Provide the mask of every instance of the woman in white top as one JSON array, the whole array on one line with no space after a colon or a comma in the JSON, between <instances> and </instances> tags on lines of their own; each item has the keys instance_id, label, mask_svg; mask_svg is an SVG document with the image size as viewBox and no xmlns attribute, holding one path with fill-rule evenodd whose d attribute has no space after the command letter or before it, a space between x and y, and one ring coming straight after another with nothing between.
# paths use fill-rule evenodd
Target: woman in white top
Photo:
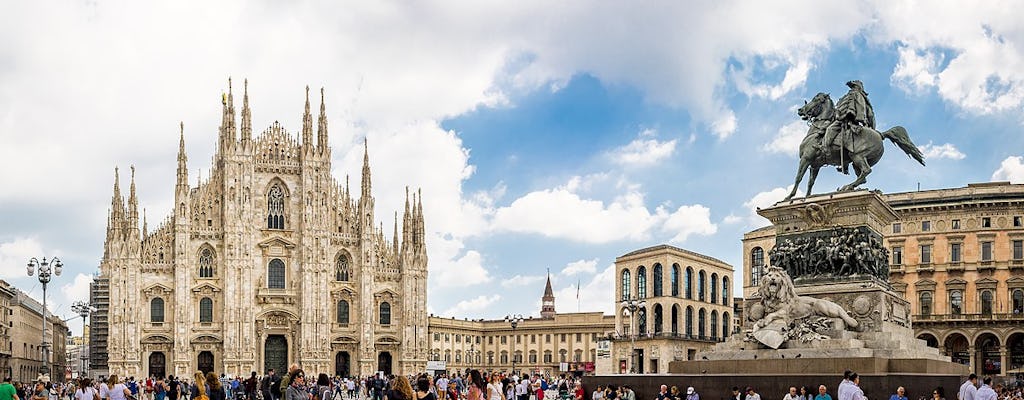
<instances>
[{"instance_id":1,"label":"woman in white top","mask_svg":"<svg viewBox=\"0 0 1024 400\"><path fill-rule=\"evenodd\" d=\"M79 383L79 389L75 393L75 400L98 400L98 394L92 386L92 379L84 378Z\"/></svg>"},{"instance_id":2,"label":"woman in white top","mask_svg":"<svg viewBox=\"0 0 1024 400\"><path fill-rule=\"evenodd\" d=\"M501 383L499 378L497 374L490 374L490 382L487 386L487 400L505 400L501 388Z\"/></svg>"},{"instance_id":3,"label":"woman in white top","mask_svg":"<svg viewBox=\"0 0 1024 400\"><path fill-rule=\"evenodd\" d=\"M120 382L117 375L111 374L108 379L107 383L109 387L108 395L109 400L126 400L131 394L130 390L124 384Z\"/></svg>"}]
</instances>

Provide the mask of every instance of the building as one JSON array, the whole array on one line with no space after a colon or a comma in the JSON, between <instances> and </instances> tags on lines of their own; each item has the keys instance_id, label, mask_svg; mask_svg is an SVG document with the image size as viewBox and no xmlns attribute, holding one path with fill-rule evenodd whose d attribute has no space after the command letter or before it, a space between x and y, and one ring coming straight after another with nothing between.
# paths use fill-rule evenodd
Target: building
<instances>
[{"instance_id":1,"label":"building","mask_svg":"<svg viewBox=\"0 0 1024 400\"><path fill-rule=\"evenodd\" d=\"M6 281L0 280L0 376L5 377L12 376L11 360L13 351L12 330L13 330L12 317L13 311L12 307L15 294L15 290Z\"/></svg>"},{"instance_id":2,"label":"building","mask_svg":"<svg viewBox=\"0 0 1024 400\"><path fill-rule=\"evenodd\" d=\"M90 315L90 334L88 342L89 346L87 353L89 358L86 370L89 377L96 378L110 375L107 364L108 358L108 352L107 348L109 331L110 279L102 276L96 276L90 286L90 304L96 309Z\"/></svg>"},{"instance_id":3,"label":"building","mask_svg":"<svg viewBox=\"0 0 1024 400\"><path fill-rule=\"evenodd\" d=\"M28 382L36 380L44 363L48 364L50 371L50 379L54 381L63 381L65 376L65 350L64 345L69 332L67 327L59 317L47 314L46 340L52 346L45 359L42 347L44 312L43 305L16 288L8 287L13 294L9 310L10 341L7 346L11 349L9 372L14 381Z\"/></svg>"},{"instance_id":4,"label":"building","mask_svg":"<svg viewBox=\"0 0 1024 400\"><path fill-rule=\"evenodd\" d=\"M883 233L885 246L890 250L890 283L911 303L913 327L916 335L957 362L970 365L974 373L990 375L1006 375L1009 370L1019 374L1024 366L1024 220L1024 186L1002 182L991 182L956 188L888 194L882 197L901 217ZM774 228L766 227L744 234L744 295L749 295L755 288L766 261L765 254L774 244Z\"/></svg>"},{"instance_id":5,"label":"building","mask_svg":"<svg viewBox=\"0 0 1024 400\"><path fill-rule=\"evenodd\" d=\"M368 149L365 145L359 196L331 174L331 152L323 92L315 135L307 88L301 132L297 139L276 121L261 134L253 138L247 84L238 122L230 83L222 99L222 119L210 173L190 184L183 131L179 143L173 211L152 230L139 212L133 171L127 201L122 195L116 172L103 256L92 302L101 310L93 314L93 369L102 368L100 359L106 356L109 372L124 376L189 375L197 370L239 375L273 368L282 372L294 361L311 371L333 372L338 375L367 375L376 372L411 373L425 369L428 347L426 300L427 262L422 196L407 197L401 227L396 219L390 240L376 219ZM96 351L105 338L106 355ZM102 299L108 282L109 299Z\"/></svg>"},{"instance_id":6,"label":"building","mask_svg":"<svg viewBox=\"0 0 1024 400\"><path fill-rule=\"evenodd\" d=\"M549 277L542 298L541 316L526 318L512 326L511 320L463 320L429 316L430 348L430 361L448 371L464 371L467 367L490 371L515 371L546 374L557 374L561 372L593 373L598 345L614 332L614 317L598 312L572 313L555 313L554 298Z\"/></svg>"},{"instance_id":7,"label":"building","mask_svg":"<svg viewBox=\"0 0 1024 400\"><path fill-rule=\"evenodd\" d=\"M83 336L74 336L68 338L66 349L66 355L67 369L70 373L72 378L78 378L87 372L89 356L89 326L85 324Z\"/></svg>"},{"instance_id":8,"label":"building","mask_svg":"<svg viewBox=\"0 0 1024 400\"><path fill-rule=\"evenodd\" d=\"M718 259L668 245L660 245L631 252L616 258L615 322L616 334L611 344L611 358L616 364L608 373L663 373L668 371L668 365L671 361L692 359L697 352L709 348L715 343L722 341L732 333L732 281L733 267ZM630 311L628 304L637 301L635 313Z\"/></svg>"}]
</instances>

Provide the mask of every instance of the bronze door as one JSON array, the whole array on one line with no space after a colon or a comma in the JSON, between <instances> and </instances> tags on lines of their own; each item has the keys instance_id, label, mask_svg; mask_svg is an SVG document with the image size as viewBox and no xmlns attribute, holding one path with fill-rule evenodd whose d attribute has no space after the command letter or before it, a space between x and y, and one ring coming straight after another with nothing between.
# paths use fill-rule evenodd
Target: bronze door
<instances>
[{"instance_id":1,"label":"bronze door","mask_svg":"<svg viewBox=\"0 0 1024 400\"><path fill-rule=\"evenodd\" d=\"M287 339L282 335L269 335L265 341L264 354L264 371L274 369L279 376L287 373L288 365L288 346Z\"/></svg>"},{"instance_id":2,"label":"bronze door","mask_svg":"<svg viewBox=\"0 0 1024 400\"><path fill-rule=\"evenodd\" d=\"M160 352L155 352L150 354L149 359L148 367L149 375L159 378L165 377L166 371L166 358L164 353Z\"/></svg>"},{"instance_id":3,"label":"bronze door","mask_svg":"<svg viewBox=\"0 0 1024 400\"><path fill-rule=\"evenodd\" d=\"M199 353L197 361L197 369L205 374L214 371L214 357L212 353L208 351L204 351Z\"/></svg>"}]
</instances>

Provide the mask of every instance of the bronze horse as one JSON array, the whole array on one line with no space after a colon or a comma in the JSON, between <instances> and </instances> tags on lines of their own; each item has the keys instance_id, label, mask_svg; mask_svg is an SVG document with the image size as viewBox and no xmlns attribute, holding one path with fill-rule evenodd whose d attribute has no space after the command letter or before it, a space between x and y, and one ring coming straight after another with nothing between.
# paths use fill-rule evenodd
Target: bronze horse
<instances>
[{"instance_id":1,"label":"bronze horse","mask_svg":"<svg viewBox=\"0 0 1024 400\"><path fill-rule=\"evenodd\" d=\"M809 168L811 169L807 190L809 196L821 166L830 165L842 167L844 163L851 163L857 176L854 181L837 189L839 191L850 191L866 182L866 176L872 172L871 167L879 161L884 152L883 139L889 139L908 155L925 166L923 155L912 141L904 128L896 125L883 133L868 127L859 127L859 133L853 135L851 140L842 140L843 135L839 135L837 141L821 151L818 145L825 130L835 119L834 104L828 93L818 93L814 98L799 109L797 113L804 120L809 122L809 129L800 146L799 154L800 158L798 170L793 188L784 201L790 200L796 194L798 186Z\"/></svg>"}]
</instances>

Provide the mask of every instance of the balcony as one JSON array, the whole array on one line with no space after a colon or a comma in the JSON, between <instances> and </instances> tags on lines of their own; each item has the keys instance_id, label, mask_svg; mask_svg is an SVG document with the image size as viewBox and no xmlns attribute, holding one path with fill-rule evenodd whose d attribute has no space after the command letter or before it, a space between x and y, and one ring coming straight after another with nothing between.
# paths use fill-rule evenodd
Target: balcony
<instances>
[{"instance_id":1,"label":"balcony","mask_svg":"<svg viewBox=\"0 0 1024 400\"><path fill-rule=\"evenodd\" d=\"M944 314L914 315L912 320L914 324L957 322L1024 322L1024 312L1019 312L1015 313L991 313L987 314L983 313L969 314L964 313L958 314Z\"/></svg>"}]
</instances>

